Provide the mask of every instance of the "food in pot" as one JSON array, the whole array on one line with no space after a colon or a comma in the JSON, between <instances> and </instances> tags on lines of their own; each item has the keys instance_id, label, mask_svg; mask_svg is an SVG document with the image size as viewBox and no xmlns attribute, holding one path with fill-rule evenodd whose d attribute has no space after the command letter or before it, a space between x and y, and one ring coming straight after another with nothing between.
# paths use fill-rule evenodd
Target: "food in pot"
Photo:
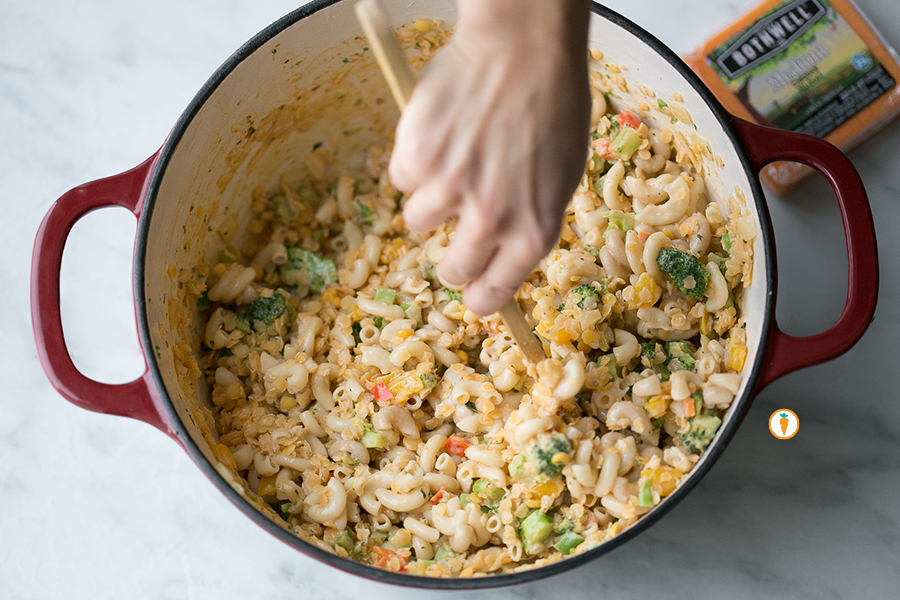
<instances>
[{"instance_id":1,"label":"food in pot","mask_svg":"<svg viewBox=\"0 0 900 600\"><path fill-rule=\"evenodd\" d=\"M405 197L394 190L386 173L390 147L370 147L363 170L328 181L317 164L328 153L324 146L309 155L307 183L253 199L249 241L240 248L225 247L215 264L197 266L184 288L197 297L205 322L200 368L212 391L207 423L220 470L265 512L303 539L339 555L386 569L430 576L459 577L532 568L588 550L623 531L673 493L711 443L741 385L747 350L741 293L751 280L755 225L737 197L710 204L703 183L705 147L677 99L623 105L621 71L595 51L592 63L593 102L592 133L584 177L567 211L560 240L520 289L518 300L534 323L549 358L529 365L496 314L481 318L465 308L460 293L444 286L435 274L454 229L451 223L427 234L408 232L400 215ZM429 27L415 26L416 35L428 35Z\"/></svg>"}]
</instances>

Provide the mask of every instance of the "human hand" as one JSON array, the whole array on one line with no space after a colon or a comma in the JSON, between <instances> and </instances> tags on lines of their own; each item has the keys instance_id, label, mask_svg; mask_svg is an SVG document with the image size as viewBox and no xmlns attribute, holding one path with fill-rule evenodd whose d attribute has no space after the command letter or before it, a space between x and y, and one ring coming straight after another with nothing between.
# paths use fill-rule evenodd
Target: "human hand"
<instances>
[{"instance_id":1,"label":"human hand","mask_svg":"<svg viewBox=\"0 0 900 600\"><path fill-rule=\"evenodd\" d=\"M586 159L590 105L587 71L587 2L578 0L461 0L458 32L425 69L398 126L394 150L389 167L391 179L399 190L412 193L402 213L410 229L428 231L454 216L458 218L455 234L438 269L442 279L453 285L467 284L463 293L466 307L479 314L492 314L516 292L523 281L558 239L563 211L582 176Z\"/></svg>"}]
</instances>

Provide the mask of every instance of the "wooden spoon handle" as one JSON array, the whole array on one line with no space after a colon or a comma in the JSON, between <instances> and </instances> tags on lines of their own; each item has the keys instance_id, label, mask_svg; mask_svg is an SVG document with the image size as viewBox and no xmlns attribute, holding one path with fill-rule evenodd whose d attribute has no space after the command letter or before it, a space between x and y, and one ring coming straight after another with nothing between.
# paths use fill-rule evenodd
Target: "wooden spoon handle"
<instances>
[{"instance_id":1,"label":"wooden spoon handle","mask_svg":"<svg viewBox=\"0 0 900 600\"><path fill-rule=\"evenodd\" d=\"M400 110L404 110L411 96L416 83L416 76L411 66L407 60L396 38L387 16L378 0L361 0L355 4L355 12L378 63Z\"/></svg>"},{"instance_id":2,"label":"wooden spoon handle","mask_svg":"<svg viewBox=\"0 0 900 600\"><path fill-rule=\"evenodd\" d=\"M416 76L405 57L387 17L378 0L361 0L355 4L355 12L374 54L399 108L403 111L412 95L416 82ZM521 308L515 298L511 298L499 310L502 320L529 362L536 363L546 358L541 343L528 324Z\"/></svg>"}]
</instances>

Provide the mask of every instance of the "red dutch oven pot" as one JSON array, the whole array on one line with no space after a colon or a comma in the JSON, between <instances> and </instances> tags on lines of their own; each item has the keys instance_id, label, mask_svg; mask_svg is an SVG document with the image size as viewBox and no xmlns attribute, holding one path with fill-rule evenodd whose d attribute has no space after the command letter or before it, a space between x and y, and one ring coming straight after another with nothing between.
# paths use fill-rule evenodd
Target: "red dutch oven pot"
<instances>
[{"instance_id":1,"label":"red dutch oven pot","mask_svg":"<svg viewBox=\"0 0 900 600\"><path fill-rule=\"evenodd\" d=\"M208 443L191 418L191 406L202 401L203 389L192 389L178 380L174 347L179 341L192 344L191 321L169 265L204 265L222 243L210 230L220 232L248 208L253 186L269 186L286 172L285 165L297 165L315 142L325 139L340 147L342 127L362 116L365 125L380 123L383 136L397 117L385 88L379 91L385 102L353 102L353 113L340 113L344 93L326 96L345 57L362 47L350 0L320 0L308 4L268 27L236 52L206 83L176 124L162 148L143 163L122 174L84 184L66 193L51 207L38 232L33 255L31 289L33 324L40 360L52 384L68 401L88 410L138 419L158 428L179 443L209 478L240 510L282 541L323 562L370 579L404 585L438 588L479 588L514 584L559 573L604 554L648 528L690 492L725 449L758 391L784 374L838 357L862 337L875 312L878 283L877 251L873 221L862 181L849 160L833 146L819 138L761 127L729 115L683 62L659 41L623 17L596 4L592 8L590 43L637 81L652 86L662 98L681 94L698 130L725 164L718 174L723 185L707 182L710 195L721 198L736 186L747 195L747 210L756 217L759 234L754 245L754 277L744 301L750 354L743 372L745 381L713 443L692 472L672 495L628 529L592 550L535 570L471 579L432 579L384 571L335 556L299 539L259 511L218 472ZM134 258L135 310L146 366L145 374L130 383L113 385L95 382L77 371L66 348L60 316L59 275L64 244L73 224L91 210L114 205L129 209L139 219ZM811 166L825 176L835 193L845 230L848 258L848 293L843 313L833 326L818 335L800 338L783 333L775 320L776 279L774 238L765 199L758 182L758 171L773 161L794 161ZM445 0L394 1L386 3L396 24L424 17L455 22L453 9ZM374 66L361 59L357 80L382 83ZM293 120L280 120L286 109L293 110ZM359 144L370 143L365 130Z\"/></svg>"}]
</instances>

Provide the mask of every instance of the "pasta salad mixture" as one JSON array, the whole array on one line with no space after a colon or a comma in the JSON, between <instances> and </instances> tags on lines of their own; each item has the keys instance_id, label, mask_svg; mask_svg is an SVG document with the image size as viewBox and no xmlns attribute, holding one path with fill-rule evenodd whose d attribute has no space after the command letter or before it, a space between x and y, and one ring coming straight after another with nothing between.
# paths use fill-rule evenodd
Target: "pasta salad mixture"
<instances>
[{"instance_id":1,"label":"pasta salad mixture","mask_svg":"<svg viewBox=\"0 0 900 600\"><path fill-rule=\"evenodd\" d=\"M459 293L440 283L435 270L454 231L450 224L424 235L406 230L400 213L405 198L391 187L386 168L391 148L372 147L363 173L324 179L325 148L308 156L309 182L253 201L249 243L239 249L225 248L216 264L197 268L186 286L197 297L206 320L200 368L211 389L210 440L220 465L264 511L304 539L331 552L389 570L429 576L466 576L531 568L589 550L628 527L674 491L711 442L740 386L747 349L740 306L742 289L750 283L755 222L738 207L729 214L707 198L690 143L667 118L660 129L631 110L613 110L611 83L595 73L592 136L585 175L568 209L559 242L520 289L518 299L543 342L547 360L529 365L496 314L481 318L465 308Z\"/></svg>"}]
</instances>

